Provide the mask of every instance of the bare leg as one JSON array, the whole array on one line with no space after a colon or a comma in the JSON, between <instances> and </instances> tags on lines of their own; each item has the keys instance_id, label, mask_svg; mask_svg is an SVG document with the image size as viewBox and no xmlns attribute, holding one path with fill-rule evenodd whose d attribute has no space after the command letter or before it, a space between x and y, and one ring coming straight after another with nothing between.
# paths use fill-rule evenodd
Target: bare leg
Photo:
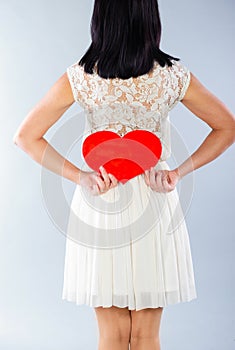
<instances>
[{"instance_id":1,"label":"bare leg","mask_svg":"<svg viewBox=\"0 0 235 350\"><path fill-rule=\"evenodd\" d=\"M130 347L131 350L160 350L160 341L159 334L161 317L163 308L148 308L141 310L137 311L135 310L131 310L131 317L132 319Z\"/></svg>"},{"instance_id":2,"label":"bare leg","mask_svg":"<svg viewBox=\"0 0 235 350\"><path fill-rule=\"evenodd\" d=\"M129 350L130 335L131 327L131 316L130 311L127 307L123 308L119 308L115 306L106 308L100 307L94 307L98 323L99 333L100 336L99 341L99 345L98 350Z\"/></svg>"}]
</instances>

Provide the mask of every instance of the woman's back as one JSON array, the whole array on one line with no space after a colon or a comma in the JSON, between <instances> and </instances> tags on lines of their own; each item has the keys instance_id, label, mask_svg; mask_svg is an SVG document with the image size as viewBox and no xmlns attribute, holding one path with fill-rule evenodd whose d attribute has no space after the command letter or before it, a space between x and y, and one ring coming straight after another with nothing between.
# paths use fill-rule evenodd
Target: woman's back
<instances>
[{"instance_id":1,"label":"woman's back","mask_svg":"<svg viewBox=\"0 0 235 350\"><path fill-rule=\"evenodd\" d=\"M156 134L162 140L163 149L161 159L167 159L170 155L170 135L169 112L184 96L190 82L190 73L187 68L177 61L173 61L173 65L162 67L156 61L153 68L149 73L134 78L124 79L119 78L107 79L100 77L95 66L94 73L90 74L86 73L81 65L77 62L68 67L67 71L75 101L85 110L88 122L91 132L102 130L110 130L115 132L122 136L129 131L137 129L143 129L148 130Z\"/></svg>"}]
</instances>

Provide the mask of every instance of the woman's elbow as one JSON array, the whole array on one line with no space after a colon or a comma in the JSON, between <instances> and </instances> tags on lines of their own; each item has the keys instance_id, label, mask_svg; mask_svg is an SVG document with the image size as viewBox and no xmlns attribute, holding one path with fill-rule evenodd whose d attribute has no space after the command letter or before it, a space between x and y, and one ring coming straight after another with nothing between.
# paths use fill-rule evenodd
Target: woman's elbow
<instances>
[{"instance_id":1,"label":"woman's elbow","mask_svg":"<svg viewBox=\"0 0 235 350\"><path fill-rule=\"evenodd\" d=\"M235 143L235 117L234 117L231 122L231 124L229 128L230 133L231 137L231 143Z\"/></svg>"},{"instance_id":2,"label":"woman's elbow","mask_svg":"<svg viewBox=\"0 0 235 350\"><path fill-rule=\"evenodd\" d=\"M28 135L23 132L19 132L21 131L14 133L13 139L12 139L14 144L15 144L19 147L25 150L30 148L33 142L33 141Z\"/></svg>"},{"instance_id":3,"label":"woman's elbow","mask_svg":"<svg viewBox=\"0 0 235 350\"><path fill-rule=\"evenodd\" d=\"M13 143L17 145L18 146L19 146L25 143L27 139L27 138L24 134L20 132L16 132L13 137Z\"/></svg>"},{"instance_id":4,"label":"woman's elbow","mask_svg":"<svg viewBox=\"0 0 235 350\"><path fill-rule=\"evenodd\" d=\"M231 123L231 125L223 128L221 130L224 135L224 137L227 141L229 145L233 145L231 144L235 143L235 123Z\"/></svg>"}]
</instances>

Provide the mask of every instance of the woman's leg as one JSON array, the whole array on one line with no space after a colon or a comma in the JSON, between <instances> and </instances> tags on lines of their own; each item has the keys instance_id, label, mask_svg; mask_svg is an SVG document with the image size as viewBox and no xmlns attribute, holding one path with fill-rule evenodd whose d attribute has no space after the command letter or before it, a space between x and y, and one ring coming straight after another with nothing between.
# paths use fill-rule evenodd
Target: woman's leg
<instances>
[{"instance_id":1,"label":"woman's leg","mask_svg":"<svg viewBox=\"0 0 235 350\"><path fill-rule=\"evenodd\" d=\"M130 350L160 350L160 341L159 334L161 317L163 309L162 306L158 308L148 308L141 310L137 311L135 310L131 310L131 321L132 325L131 327L131 331Z\"/></svg>"},{"instance_id":2,"label":"woman's leg","mask_svg":"<svg viewBox=\"0 0 235 350\"><path fill-rule=\"evenodd\" d=\"M127 307L121 308L114 306L112 306L107 308L99 307L94 308L96 315L98 323L99 333L100 337L99 338L99 345L98 350L129 350L130 335L131 327L131 318L130 311Z\"/></svg>"}]
</instances>

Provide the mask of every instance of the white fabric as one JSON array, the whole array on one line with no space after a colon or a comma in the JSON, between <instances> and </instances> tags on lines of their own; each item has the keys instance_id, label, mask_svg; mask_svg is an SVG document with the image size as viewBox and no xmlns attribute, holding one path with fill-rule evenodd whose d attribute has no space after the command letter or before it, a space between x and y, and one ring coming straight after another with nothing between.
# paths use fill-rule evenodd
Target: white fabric
<instances>
[{"instance_id":1,"label":"white fabric","mask_svg":"<svg viewBox=\"0 0 235 350\"><path fill-rule=\"evenodd\" d=\"M153 192L145 183L143 175L138 175L130 180L124 185L119 182L118 186L99 196L88 195L82 186L77 185L72 201L67 233L64 272L64 281L62 299L74 302L79 305L84 304L94 307L98 306L109 307L113 305L138 310L149 307L157 307L191 300L197 298L188 231L181 208L177 189L168 193ZM163 154L155 169L170 169L166 160L170 155L169 112L184 96L190 81L190 71L179 62L175 61L173 67L162 67L156 62L153 70L149 73L138 77L125 80L119 79L103 79L96 72L92 75L85 73L83 68L76 63L67 68L67 72L75 100L83 107L86 112L90 133L100 130L110 130L122 135L131 130L139 128L154 132L161 139L163 146ZM104 247L94 244L100 241L101 229L109 244ZM127 203L125 207L120 207L120 203ZM114 208L113 216L109 209ZM125 244L121 245L124 238L126 238ZM90 245L83 244L89 240Z\"/></svg>"}]
</instances>

